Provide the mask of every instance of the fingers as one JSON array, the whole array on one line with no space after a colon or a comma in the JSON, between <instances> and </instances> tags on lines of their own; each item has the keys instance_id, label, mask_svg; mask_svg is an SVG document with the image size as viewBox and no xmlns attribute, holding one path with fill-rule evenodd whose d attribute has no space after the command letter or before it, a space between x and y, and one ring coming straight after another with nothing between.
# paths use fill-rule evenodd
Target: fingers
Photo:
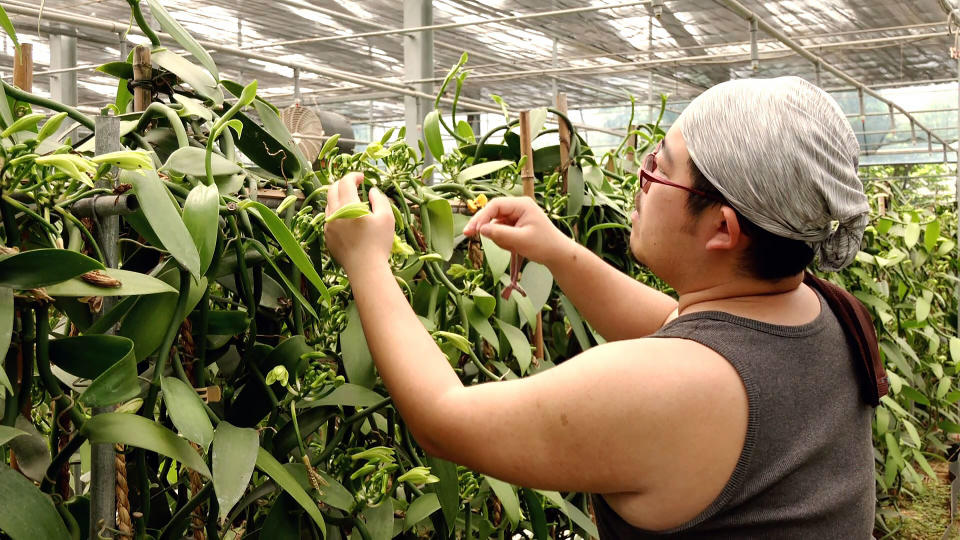
<instances>
[{"instance_id":1,"label":"fingers","mask_svg":"<svg viewBox=\"0 0 960 540\"><path fill-rule=\"evenodd\" d=\"M471 219L465 227L463 231L464 235L474 236L481 227L495 219L501 223L514 223L525 213L531 201L527 198L523 197L504 197L494 199L476 214Z\"/></svg>"},{"instance_id":2,"label":"fingers","mask_svg":"<svg viewBox=\"0 0 960 540\"><path fill-rule=\"evenodd\" d=\"M521 238L522 232L513 226L496 223L487 223L478 229L481 235L490 239L500 247L507 250L514 251Z\"/></svg>"},{"instance_id":3,"label":"fingers","mask_svg":"<svg viewBox=\"0 0 960 540\"><path fill-rule=\"evenodd\" d=\"M359 196L356 188L363 182L363 177L362 173L350 173L342 178L337 182L339 203L342 205L358 202L360 202Z\"/></svg>"},{"instance_id":4,"label":"fingers","mask_svg":"<svg viewBox=\"0 0 960 540\"><path fill-rule=\"evenodd\" d=\"M338 185L339 184L335 183L328 187L327 192L327 203L325 209L326 216L328 217L339 208Z\"/></svg>"},{"instance_id":5,"label":"fingers","mask_svg":"<svg viewBox=\"0 0 960 540\"><path fill-rule=\"evenodd\" d=\"M392 222L394 219L393 211L390 199L376 187L372 187L367 195L370 202L372 214L379 219L388 219Z\"/></svg>"}]
</instances>

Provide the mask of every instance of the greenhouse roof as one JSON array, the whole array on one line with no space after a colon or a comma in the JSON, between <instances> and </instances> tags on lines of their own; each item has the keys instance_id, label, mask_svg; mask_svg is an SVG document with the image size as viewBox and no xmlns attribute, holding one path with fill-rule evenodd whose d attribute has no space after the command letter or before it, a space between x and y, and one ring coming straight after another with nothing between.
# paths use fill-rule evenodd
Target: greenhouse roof
<instances>
[{"instance_id":1,"label":"greenhouse roof","mask_svg":"<svg viewBox=\"0 0 960 540\"><path fill-rule=\"evenodd\" d=\"M626 104L628 91L643 103L653 94L668 93L679 102L694 97L709 86L735 77L797 75L833 89L854 88L850 79L872 88L917 85L956 80L956 62L950 58L951 37L947 22L947 0L876 1L872 0L720 0L651 1L497 0L433 0L433 24L449 27L433 30L435 79L418 81L422 85L436 84L466 50L473 73L465 85L464 98L495 108L489 94L499 94L515 109L549 104L556 89L566 93L572 109ZM403 28L403 2L380 0L163 0L165 8L213 53L222 77L240 81L259 80L260 93L281 107L293 103L297 66L302 103L344 114L355 122L395 120L403 116L403 97L397 89L410 89L411 81L404 81L404 33L387 31ZM120 59L129 44L147 42L134 28L120 45L130 19L128 4L120 0L47 0L38 21L39 2L8 0L3 3L24 40L34 42L35 90L45 93L53 76L44 74L50 61L49 32L78 35L77 64L93 66ZM90 67L78 73L80 106L99 107L112 100L117 82ZM738 4L759 17L754 70L751 59L751 23L731 5ZM765 23L809 52L804 57L763 29ZM5 39L3 64L12 65L12 46ZM842 78L829 69L830 64L851 79ZM820 70L809 54L823 58Z\"/></svg>"}]
</instances>

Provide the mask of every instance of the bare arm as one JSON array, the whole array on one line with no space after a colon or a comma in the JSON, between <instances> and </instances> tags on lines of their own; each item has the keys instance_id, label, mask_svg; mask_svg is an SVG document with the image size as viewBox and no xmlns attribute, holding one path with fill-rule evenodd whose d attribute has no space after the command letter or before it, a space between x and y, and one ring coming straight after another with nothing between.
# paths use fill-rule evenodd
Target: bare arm
<instances>
[{"instance_id":1,"label":"bare arm","mask_svg":"<svg viewBox=\"0 0 960 540\"><path fill-rule=\"evenodd\" d=\"M651 334L660 328L669 315L677 306L676 301L668 296L642 284L619 271L554 227L545 214L529 198L501 198L494 200L473 218L464 230L466 234L481 234L490 238L500 246L547 266L562 289L589 323L608 341L637 338Z\"/></svg>"}]
</instances>

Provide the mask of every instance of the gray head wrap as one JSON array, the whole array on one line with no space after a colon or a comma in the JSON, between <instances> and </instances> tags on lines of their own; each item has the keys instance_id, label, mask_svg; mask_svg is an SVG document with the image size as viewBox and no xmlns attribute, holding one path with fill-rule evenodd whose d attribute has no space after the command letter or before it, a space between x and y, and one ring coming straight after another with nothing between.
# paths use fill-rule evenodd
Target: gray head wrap
<instances>
[{"instance_id":1,"label":"gray head wrap","mask_svg":"<svg viewBox=\"0 0 960 540\"><path fill-rule=\"evenodd\" d=\"M852 262L859 249L863 231L868 221L869 206L858 176L859 144L851 127L839 106L826 92L797 76L769 79L749 79L729 81L713 87L695 99L684 111L677 122L692 160L705 176L744 217L773 234L806 242L818 255L820 269L835 272Z\"/></svg>"}]
</instances>

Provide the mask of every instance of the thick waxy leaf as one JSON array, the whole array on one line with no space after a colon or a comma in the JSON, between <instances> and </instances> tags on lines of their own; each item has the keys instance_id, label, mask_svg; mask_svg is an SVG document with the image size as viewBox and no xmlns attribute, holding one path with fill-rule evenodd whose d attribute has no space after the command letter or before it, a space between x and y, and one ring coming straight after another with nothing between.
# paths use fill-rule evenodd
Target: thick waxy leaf
<instances>
[{"instance_id":1,"label":"thick waxy leaf","mask_svg":"<svg viewBox=\"0 0 960 540\"><path fill-rule=\"evenodd\" d=\"M158 0L147 0L150 6L150 10L156 20L164 31L172 36L181 46L198 60L209 72L215 80L219 78L219 73L215 63L207 51L173 18L164 8Z\"/></svg>"},{"instance_id":2,"label":"thick waxy leaf","mask_svg":"<svg viewBox=\"0 0 960 540\"><path fill-rule=\"evenodd\" d=\"M267 451L258 447L258 453L255 466L269 476L301 506L314 521L325 536L326 527L322 516L317 505L301 486L297 480Z\"/></svg>"},{"instance_id":3,"label":"thick waxy leaf","mask_svg":"<svg viewBox=\"0 0 960 540\"><path fill-rule=\"evenodd\" d=\"M457 181L462 182L486 176L506 167L514 164L514 162L507 160L499 160L495 161L490 161L471 166L461 171L457 176Z\"/></svg>"},{"instance_id":4,"label":"thick waxy leaf","mask_svg":"<svg viewBox=\"0 0 960 540\"><path fill-rule=\"evenodd\" d=\"M232 336L240 333L248 327L249 323L249 319L245 311L219 310L210 310L208 314L208 320L207 333L214 335L227 335Z\"/></svg>"},{"instance_id":5,"label":"thick waxy leaf","mask_svg":"<svg viewBox=\"0 0 960 540\"><path fill-rule=\"evenodd\" d=\"M545 498L556 506L570 518L574 523L580 527L591 537L598 538L599 534L595 523L577 507L568 501L564 500L560 493L553 491L535 490Z\"/></svg>"},{"instance_id":6,"label":"thick waxy leaf","mask_svg":"<svg viewBox=\"0 0 960 540\"><path fill-rule=\"evenodd\" d=\"M221 520L225 518L236 503L243 495L251 477L256 463L259 445L257 430L246 428L238 428L225 421L221 421L217 427L213 441L212 456L213 481L219 507L219 516Z\"/></svg>"},{"instance_id":7,"label":"thick waxy leaf","mask_svg":"<svg viewBox=\"0 0 960 540\"><path fill-rule=\"evenodd\" d=\"M184 203L182 219L196 246L200 259L200 273L205 274L211 263L215 249L219 230L218 224L219 210L219 192L217 187L198 184L189 193Z\"/></svg>"},{"instance_id":8,"label":"thick waxy leaf","mask_svg":"<svg viewBox=\"0 0 960 540\"><path fill-rule=\"evenodd\" d=\"M347 380L354 384L368 388L372 388L376 380L373 360L364 335L359 313L355 304L351 301L347 312L348 320L346 328L340 336L340 346Z\"/></svg>"},{"instance_id":9,"label":"thick waxy leaf","mask_svg":"<svg viewBox=\"0 0 960 540\"><path fill-rule=\"evenodd\" d=\"M924 244L928 252L934 252L940 233L940 225L938 221L933 221L927 225L924 231Z\"/></svg>"},{"instance_id":10,"label":"thick waxy leaf","mask_svg":"<svg viewBox=\"0 0 960 540\"><path fill-rule=\"evenodd\" d=\"M130 171L125 169L121 174L121 181L132 184L141 207L152 229L166 250L187 270L197 279L200 275L200 258L195 244L181 216L180 211L155 171L151 170Z\"/></svg>"},{"instance_id":11,"label":"thick waxy leaf","mask_svg":"<svg viewBox=\"0 0 960 540\"><path fill-rule=\"evenodd\" d=\"M377 404L384 400L383 396L366 387L355 384L346 383L333 390L330 394L315 400L305 400L298 403L298 407L309 408L323 406L334 406L367 407Z\"/></svg>"},{"instance_id":12,"label":"thick waxy leaf","mask_svg":"<svg viewBox=\"0 0 960 540\"><path fill-rule=\"evenodd\" d=\"M583 167L583 177L585 182L598 189L602 187L604 176L601 168L588 164Z\"/></svg>"},{"instance_id":13,"label":"thick waxy leaf","mask_svg":"<svg viewBox=\"0 0 960 540\"><path fill-rule=\"evenodd\" d=\"M390 540L394 535L394 508L393 501L389 496L378 505L364 509L362 513L372 540Z\"/></svg>"},{"instance_id":14,"label":"thick waxy leaf","mask_svg":"<svg viewBox=\"0 0 960 540\"><path fill-rule=\"evenodd\" d=\"M468 141L469 143L474 144L476 143L476 137L470 124L463 120L457 121L456 130L457 134Z\"/></svg>"},{"instance_id":15,"label":"thick waxy leaf","mask_svg":"<svg viewBox=\"0 0 960 540\"><path fill-rule=\"evenodd\" d=\"M49 497L43 493L28 479L4 464L0 464L0 499L3 503L0 507L0 529L14 540L60 540L71 537L60 516Z\"/></svg>"},{"instance_id":16,"label":"thick waxy leaf","mask_svg":"<svg viewBox=\"0 0 960 540\"><path fill-rule=\"evenodd\" d=\"M161 170L168 171L180 175L187 175L200 178L206 178L205 157L205 150L197 147L181 147L168 157ZM228 176L240 173L242 169L239 165L219 155L214 153L211 160L211 169L214 176Z\"/></svg>"},{"instance_id":17,"label":"thick waxy leaf","mask_svg":"<svg viewBox=\"0 0 960 540\"><path fill-rule=\"evenodd\" d=\"M14 427L6 426L0 426L0 446L5 444L12 439L24 435L29 435L26 431L21 430Z\"/></svg>"},{"instance_id":18,"label":"thick waxy leaf","mask_svg":"<svg viewBox=\"0 0 960 540\"><path fill-rule=\"evenodd\" d=\"M278 140L270 133L244 113L238 112L233 118L240 120L243 126L242 134L236 140L237 149L257 165L269 173L279 177L294 178L300 174L301 168L300 161L296 159L291 149ZM242 87L237 86L237 97L242 91ZM228 81L222 81L229 90ZM259 99L254 103L260 103Z\"/></svg>"},{"instance_id":19,"label":"thick waxy leaf","mask_svg":"<svg viewBox=\"0 0 960 540\"><path fill-rule=\"evenodd\" d=\"M8 445L16 456L20 471L28 478L36 482L41 481L52 460L46 437L40 434L33 422L22 415L17 415L15 422L15 428L27 434L9 440Z\"/></svg>"},{"instance_id":20,"label":"thick waxy leaf","mask_svg":"<svg viewBox=\"0 0 960 540\"><path fill-rule=\"evenodd\" d=\"M534 311L539 312L546 303L548 299L553 286L553 278L552 274L546 266L531 261L527 263L523 269L520 281L521 286L526 293Z\"/></svg>"},{"instance_id":21,"label":"thick waxy leaf","mask_svg":"<svg viewBox=\"0 0 960 540\"><path fill-rule=\"evenodd\" d=\"M0 5L0 26L12 41L14 45L15 49L19 49L20 45L15 29L5 10Z\"/></svg>"},{"instance_id":22,"label":"thick waxy leaf","mask_svg":"<svg viewBox=\"0 0 960 540\"><path fill-rule=\"evenodd\" d=\"M171 324L179 324L190 313L200 300L207 285L207 278L201 278L199 282L191 281L186 308L183 313L175 314L178 294L168 293L151 295L139 299L123 319L118 334L132 340L135 344L135 353L137 361L141 361L154 352L160 345L167 327ZM168 271L160 274L159 279L171 285L179 283L177 271ZM178 320L174 321L175 316Z\"/></svg>"},{"instance_id":23,"label":"thick waxy leaf","mask_svg":"<svg viewBox=\"0 0 960 540\"><path fill-rule=\"evenodd\" d=\"M119 403L137 396L140 392L133 341L124 337L98 334L62 338L50 342L49 351L51 362L71 375L93 380L80 396L79 401L88 406L101 407Z\"/></svg>"},{"instance_id":24,"label":"thick waxy leaf","mask_svg":"<svg viewBox=\"0 0 960 540\"><path fill-rule=\"evenodd\" d=\"M429 216L430 225L429 236L429 241L432 249L446 260L450 259L453 253L454 243L454 230L452 209L448 201L444 199L435 199L426 203L427 212Z\"/></svg>"},{"instance_id":25,"label":"thick waxy leaf","mask_svg":"<svg viewBox=\"0 0 960 540\"><path fill-rule=\"evenodd\" d=\"M493 277L494 281L498 281L509 266L511 256L510 252L501 248L494 242L482 235L480 237L485 259Z\"/></svg>"},{"instance_id":26,"label":"thick waxy leaf","mask_svg":"<svg viewBox=\"0 0 960 540\"><path fill-rule=\"evenodd\" d=\"M103 287L91 284L79 277L45 287L47 294L53 297L124 296L145 295L177 292L172 286L154 277L137 272L108 268L100 271L121 283L119 287Z\"/></svg>"},{"instance_id":27,"label":"thick waxy leaf","mask_svg":"<svg viewBox=\"0 0 960 540\"><path fill-rule=\"evenodd\" d=\"M120 79L131 80L135 77L132 64L128 62L117 61L106 63L96 68L95 70Z\"/></svg>"},{"instance_id":28,"label":"thick waxy leaf","mask_svg":"<svg viewBox=\"0 0 960 540\"><path fill-rule=\"evenodd\" d=\"M930 313L931 308L931 304L933 297L933 292L924 290L921 297L917 297L915 306L916 318L917 322L922 322L926 320Z\"/></svg>"},{"instance_id":29,"label":"thick waxy leaf","mask_svg":"<svg viewBox=\"0 0 960 540\"><path fill-rule=\"evenodd\" d=\"M495 319L498 325L510 345L512 354L517 360L522 374L526 372L530 364L532 357L529 341L523 332L518 328L499 319Z\"/></svg>"},{"instance_id":30,"label":"thick waxy leaf","mask_svg":"<svg viewBox=\"0 0 960 540\"><path fill-rule=\"evenodd\" d=\"M439 478L439 482L427 485L427 489L437 494L448 530L452 531L456 521L460 500L459 483L456 464L433 456L427 456L427 464L432 474Z\"/></svg>"},{"instance_id":31,"label":"thick waxy leaf","mask_svg":"<svg viewBox=\"0 0 960 540\"><path fill-rule=\"evenodd\" d=\"M485 478L500 501L507 516L513 526L516 527L519 522L523 517L521 511L518 496L513 486L507 483L488 476Z\"/></svg>"},{"instance_id":32,"label":"thick waxy leaf","mask_svg":"<svg viewBox=\"0 0 960 540\"><path fill-rule=\"evenodd\" d=\"M124 444L152 451L174 459L208 478L212 475L201 457L187 441L153 421L137 415L121 413L104 413L92 417L79 430L89 438L91 443L101 443Z\"/></svg>"},{"instance_id":33,"label":"thick waxy leaf","mask_svg":"<svg viewBox=\"0 0 960 540\"><path fill-rule=\"evenodd\" d=\"M210 73L187 60L178 54L165 49L151 51L151 60L168 71L172 72L189 85L198 93L218 106L222 104L224 97L218 83Z\"/></svg>"},{"instance_id":34,"label":"thick waxy leaf","mask_svg":"<svg viewBox=\"0 0 960 540\"><path fill-rule=\"evenodd\" d=\"M590 342L581 317L573 304L566 296L561 294L559 298L563 309L563 313L570 322L574 334L582 350L586 350L590 348Z\"/></svg>"},{"instance_id":35,"label":"thick waxy leaf","mask_svg":"<svg viewBox=\"0 0 960 540\"><path fill-rule=\"evenodd\" d=\"M0 260L0 287L7 287L17 289L29 289L42 287L67 280L92 270L100 270L104 268L102 264L82 254L62 249L47 248L26 251Z\"/></svg>"},{"instance_id":36,"label":"thick waxy leaf","mask_svg":"<svg viewBox=\"0 0 960 540\"><path fill-rule=\"evenodd\" d=\"M542 501L535 491L526 488L522 488L521 493L523 497L530 515L530 520L534 535L534 538L547 538L549 533L547 528L546 517Z\"/></svg>"},{"instance_id":37,"label":"thick waxy leaf","mask_svg":"<svg viewBox=\"0 0 960 540\"><path fill-rule=\"evenodd\" d=\"M280 142L288 152L288 158L299 162L301 171L311 171L312 163L305 158L290 133L274 108L258 98L253 104L262 123L264 128L275 140Z\"/></svg>"},{"instance_id":38,"label":"thick waxy leaf","mask_svg":"<svg viewBox=\"0 0 960 540\"><path fill-rule=\"evenodd\" d=\"M423 124L423 133L428 149L435 159L440 160L444 154L442 138L440 130L439 117L439 112L435 110L428 113L424 119Z\"/></svg>"},{"instance_id":39,"label":"thick waxy leaf","mask_svg":"<svg viewBox=\"0 0 960 540\"><path fill-rule=\"evenodd\" d=\"M174 100L182 106L182 110L178 111L178 115L182 117L187 116L193 116L208 121L212 121L212 111L203 104L203 102L178 93L173 94Z\"/></svg>"},{"instance_id":40,"label":"thick waxy leaf","mask_svg":"<svg viewBox=\"0 0 960 540\"><path fill-rule=\"evenodd\" d=\"M497 334L489 321L489 318L484 316L481 311L473 306L473 302L468 299L463 299L467 305L467 313L470 326L499 353L499 339Z\"/></svg>"},{"instance_id":41,"label":"thick waxy leaf","mask_svg":"<svg viewBox=\"0 0 960 540\"><path fill-rule=\"evenodd\" d=\"M568 195L566 212L567 216L575 216L579 215L583 207L584 197L584 173L577 165L572 165L568 168L567 177L567 193Z\"/></svg>"},{"instance_id":42,"label":"thick waxy leaf","mask_svg":"<svg viewBox=\"0 0 960 540\"><path fill-rule=\"evenodd\" d=\"M921 230L920 224L915 222L910 222L906 227L904 233L904 242L907 248L912 248L917 242L919 238Z\"/></svg>"},{"instance_id":43,"label":"thick waxy leaf","mask_svg":"<svg viewBox=\"0 0 960 540\"><path fill-rule=\"evenodd\" d=\"M436 493L425 493L410 504L406 512L404 524L404 530L409 529L441 508L439 500Z\"/></svg>"},{"instance_id":44,"label":"thick waxy leaf","mask_svg":"<svg viewBox=\"0 0 960 540\"><path fill-rule=\"evenodd\" d=\"M541 107L530 110L529 115L530 135L535 138L542 129L546 121L547 115L547 110L545 107Z\"/></svg>"},{"instance_id":45,"label":"thick waxy leaf","mask_svg":"<svg viewBox=\"0 0 960 540\"><path fill-rule=\"evenodd\" d=\"M486 318L490 317L495 312L497 299L484 290L478 288L471 294L474 305L479 312Z\"/></svg>"},{"instance_id":46,"label":"thick waxy leaf","mask_svg":"<svg viewBox=\"0 0 960 540\"><path fill-rule=\"evenodd\" d=\"M0 351L7 351L11 341L14 319L14 306L13 293L12 289L5 287L0 287ZM13 396L13 389L3 367L3 363L0 361L0 398L8 393Z\"/></svg>"},{"instance_id":47,"label":"thick waxy leaf","mask_svg":"<svg viewBox=\"0 0 960 540\"><path fill-rule=\"evenodd\" d=\"M187 439L196 443L206 450L214 438L214 432L212 424L204 408L202 401L194 389L179 379L172 377L161 377L161 385L164 402L174 425Z\"/></svg>"},{"instance_id":48,"label":"thick waxy leaf","mask_svg":"<svg viewBox=\"0 0 960 540\"><path fill-rule=\"evenodd\" d=\"M299 243L277 214L261 203L246 200L243 205L252 213L260 217L291 261L316 288L320 292L325 304L330 304L330 299L327 288L321 279L312 262Z\"/></svg>"}]
</instances>

